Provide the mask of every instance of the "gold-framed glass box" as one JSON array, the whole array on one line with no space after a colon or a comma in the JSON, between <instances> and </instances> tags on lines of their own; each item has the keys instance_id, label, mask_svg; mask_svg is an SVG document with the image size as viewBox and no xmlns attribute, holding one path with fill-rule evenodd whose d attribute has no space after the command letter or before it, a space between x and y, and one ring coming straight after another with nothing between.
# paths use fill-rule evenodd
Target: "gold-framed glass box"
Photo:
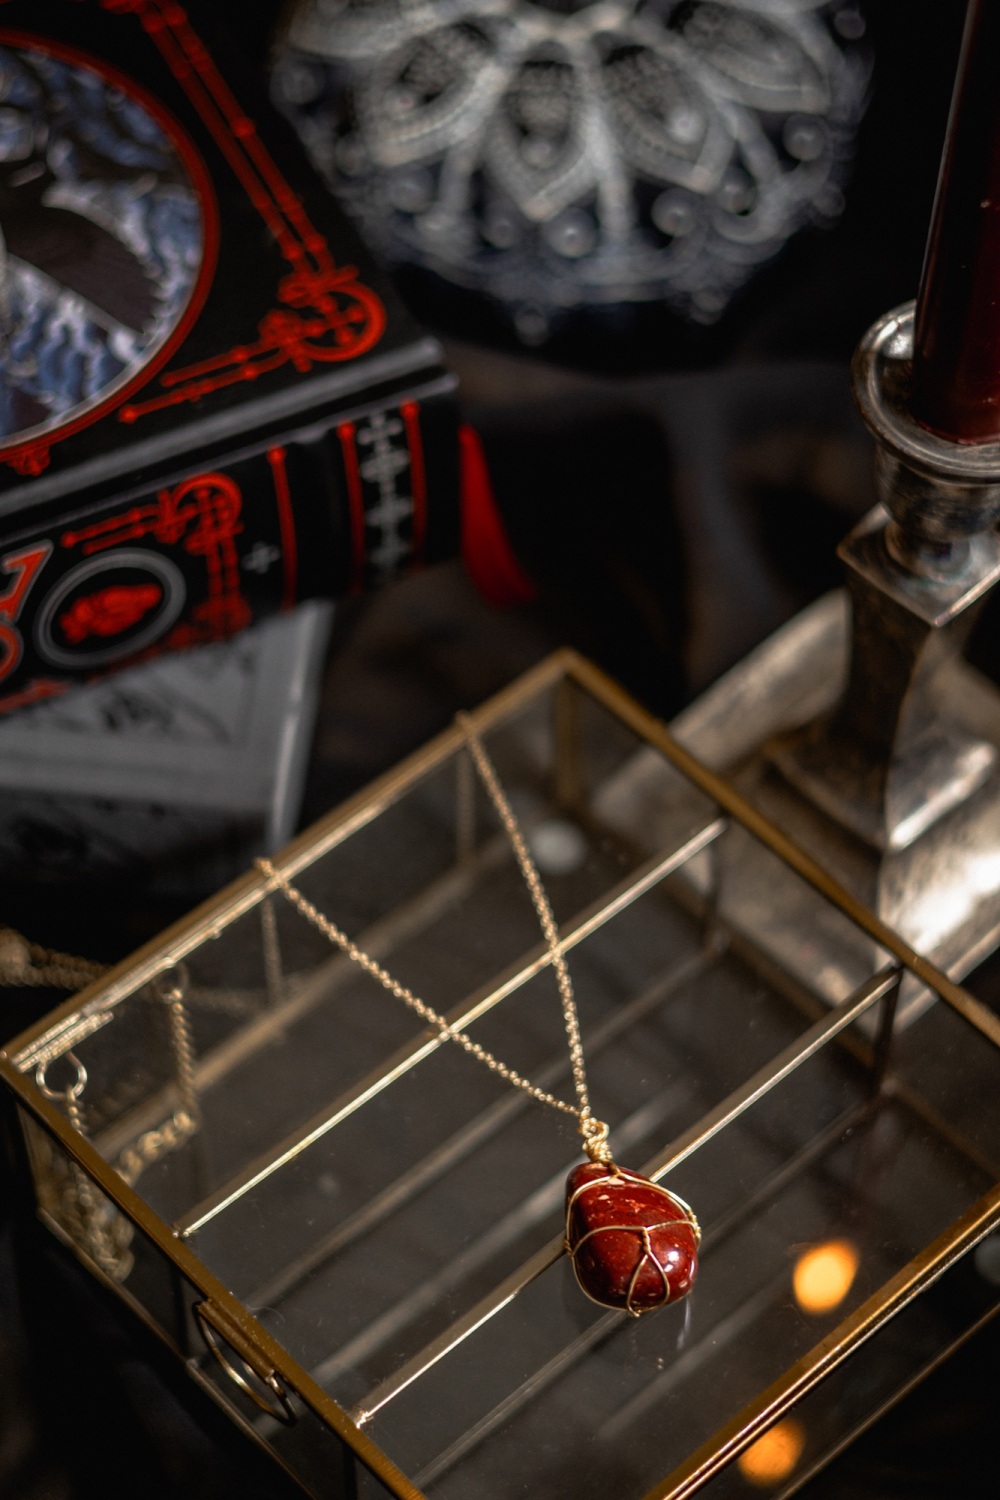
<instances>
[{"instance_id":1,"label":"gold-framed glass box","mask_svg":"<svg viewBox=\"0 0 1000 1500\"><path fill-rule=\"evenodd\" d=\"M989 1237L1000 1224L1000 1026L988 1008L908 948L594 666L562 651L472 715L541 866L577 991L595 1112L610 1123L617 1160L662 1180L696 1207L704 1232L700 1278L690 1299L637 1321L591 1304L577 1289L561 1243L563 1178L579 1155L574 1123L535 1103L420 1023L252 871L9 1046L0 1062L23 1124L40 1214L52 1231L165 1340L239 1425L317 1497L636 1500L693 1495L788 1494L1000 1304L1000 1273ZM550 958L509 845L456 726L305 833L275 861L308 898L413 990L523 1075L566 1097L570 1070ZM825 1004L726 917L726 879L748 841L808 893L817 921L867 945L871 964L854 989ZM893 1024L902 987L938 1002L909 1007L905 1029Z\"/></svg>"}]
</instances>

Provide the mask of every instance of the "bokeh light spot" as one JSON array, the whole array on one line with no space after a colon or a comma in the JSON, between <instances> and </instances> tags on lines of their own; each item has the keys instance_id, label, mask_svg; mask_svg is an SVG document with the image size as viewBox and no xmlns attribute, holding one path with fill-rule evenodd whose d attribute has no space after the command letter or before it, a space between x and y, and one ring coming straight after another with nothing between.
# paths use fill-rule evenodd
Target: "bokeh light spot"
<instances>
[{"instance_id":1,"label":"bokeh light spot","mask_svg":"<svg viewBox=\"0 0 1000 1500\"><path fill-rule=\"evenodd\" d=\"M797 1465L805 1446L805 1431L801 1423L792 1418L786 1418L771 1428L738 1457L737 1466L743 1478L755 1488L772 1488L787 1478Z\"/></svg>"},{"instance_id":2,"label":"bokeh light spot","mask_svg":"<svg viewBox=\"0 0 1000 1500\"><path fill-rule=\"evenodd\" d=\"M815 1315L826 1314L838 1306L847 1296L855 1279L860 1261L858 1251L849 1240L833 1240L817 1246L802 1254L796 1262L793 1277L793 1288L795 1299L803 1311Z\"/></svg>"}]
</instances>

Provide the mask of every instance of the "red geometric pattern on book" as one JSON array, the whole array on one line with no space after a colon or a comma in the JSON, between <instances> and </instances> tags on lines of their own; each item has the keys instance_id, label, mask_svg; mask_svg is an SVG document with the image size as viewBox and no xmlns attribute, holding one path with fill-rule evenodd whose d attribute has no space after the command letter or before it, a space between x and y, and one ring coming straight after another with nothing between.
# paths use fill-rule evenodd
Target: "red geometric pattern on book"
<instances>
[{"instance_id":1,"label":"red geometric pattern on book","mask_svg":"<svg viewBox=\"0 0 1000 1500\"><path fill-rule=\"evenodd\" d=\"M17 473L26 477L33 477L43 472L50 463L52 436L24 443L3 461Z\"/></svg>"},{"instance_id":2,"label":"red geometric pattern on book","mask_svg":"<svg viewBox=\"0 0 1000 1500\"><path fill-rule=\"evenodd\" d=\"M214 471L190 477L173 488L159 491L155 501L134 506L121 514L60 536L60 545L91 555L132 541L150 536L163 546L181 546L190 556L202 558L206 571L206 597L145 656L165 650L177 650L206 641L222 639L251 624L252 610L241 591L239 561L235 538L241 530L242 497L238 486L229 476Z\"/></svg>"},{"instance_id":3,"label":"red geometric pattern on book","mask_svg":"<svg viewBox=\"0 0 1000 1500\"><path fill-rule=\"evenodd\" d=\"M288 363L303 374L320 364L354 359L375 345L385 329L385 310L376 293L359 281L353 266L337 266L326 243L260 139L253 121L245 114L181 7L170 0L99 0L105 10L135 14L187 94L291 268L276 290L279 304L257 323L257 337L208 359L166 372L158 379L164 394L121 406L118 419L129 423L154 410L197 400L227 386L252 381Z\"/></svg>"},{"instance_id":4,"label":"red geometric pattern on book","mask_svg":"<svg viewBox=\"0 0 1000 1500\"><path fill-rule=\"evenodd\" d=\"M162 600L163 592L159 585L150 583L135 585L113 585L77 599L58 621L65 639L73 646L92 636L105 637L117 634L136 624Z\"/></svg>"}]
</instances>

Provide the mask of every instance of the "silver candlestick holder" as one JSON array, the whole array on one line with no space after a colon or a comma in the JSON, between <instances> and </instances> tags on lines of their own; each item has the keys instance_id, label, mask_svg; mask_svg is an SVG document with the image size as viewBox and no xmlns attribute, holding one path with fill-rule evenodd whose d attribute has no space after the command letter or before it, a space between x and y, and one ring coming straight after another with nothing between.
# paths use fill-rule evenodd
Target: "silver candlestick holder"
<instances>
[{"instance_id":1,"label":"silver candlestick holder","mask_svg":"<svg viewBox=\"0 0 1000 1500\"><path fill-rule=\"evenodd\" d=\"M913 305L885 315L864 337L854 363L854 395L876 442L876 479L880 501L838 549L847 573L849 628L842 607L826 606L827 628L815 642L815 614L804 616L727 679L722 691L738 698L746 691L746 673L775 710L758 748L738 780L771 817L921 952L954 975L965 975L1000 940L1000 692L963 661L961 654L987 595L1000 577L1000 544L993 530L1000 512L1000 443L967 445L938 436L916 423L907 406L913 346ZM878 957L874 949L844 948L837 935L818 956L813 932L803 953L804 913L780 899L765 927L775 958L832 1000ZM728 915L737 922L755 878L752 851L737 851L725 900ZM813 708L817 680L829 701ZM746 746L732 745L732 763L745 758ZM903 1013L919 999L915 989L904 1000ZM808 712L796 722L796 703Z\"/></svg>"},{"instance_id":2,"label":"silver candlestick holder","mask_svg":"<svg viewBox=\"0 0 1000 1500\"><path fill-rule=\"evenodd\" d=\"M1000 513L1000 442L969 444L942 438L919 424L909 412L914 314L912 303L882 317L862 340L853 369L854 397L874 440L878 503L840 545L848 586L802 612L703 694L671 727L682 743L715 769L725 772L766 816L918 951L956 978L965 975L1000 942L1000 692L961 657L971 629L1000 572L1000 545L993 529ZM779 972L829 1003L838 1003L885 961L878 944L831 918L810 890L765 862L758 843L735 829L716 858L722 881L704 860L692 862L685 876L693 892L716 903L719 921L767 954ZM607 814L623 827L651 826L666 834L694 812L682 787L668 788L648 757L640 755L607 792ZM898 1020L912 1019L931 994L911 977L901 991Z\"/></svg>"}]
</instances>

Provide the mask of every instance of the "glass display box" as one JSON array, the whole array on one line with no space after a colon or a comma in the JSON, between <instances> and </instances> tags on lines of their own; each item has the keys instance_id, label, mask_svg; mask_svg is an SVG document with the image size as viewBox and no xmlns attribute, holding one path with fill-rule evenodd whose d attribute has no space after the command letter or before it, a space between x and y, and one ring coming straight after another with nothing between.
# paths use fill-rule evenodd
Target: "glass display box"
<instances>
[{"instance_id":1,"label":"glass display box","mask_svg":"<svg viewBox=\"0 0 1000 1500\"><path fill-rule=\"evenodd\" d=\"M639 1319L593 1305L577 1288L563 1247L563 1179L580 1152L574 1122L540 1106L444 1040L329 944L257 871L250 872L14 1042L0 1057L2 1076L17 1099L41 1217L57 1236L156 1331L240 1427L316 1498L648 1500L791 1493L1000 1305L1000 1050L1000 1021L988 1007L909 948L600 671L571 652L559 652L472 714L537 859L575 983L595 1112L610 1123L616 1159L665 1183L694 1206L704 1231L699 1279L690 1299ZM550 956L512 853L457 725L299 837L275 862L306 896L406 985L531 1081L567 1097L571 1073ZM832 999L779 968L749 924L727 914L726 881L752 848L760 877L759 917L793 879L817 924L871 955L868 973Z\"/></svg>"}]
</instances>

